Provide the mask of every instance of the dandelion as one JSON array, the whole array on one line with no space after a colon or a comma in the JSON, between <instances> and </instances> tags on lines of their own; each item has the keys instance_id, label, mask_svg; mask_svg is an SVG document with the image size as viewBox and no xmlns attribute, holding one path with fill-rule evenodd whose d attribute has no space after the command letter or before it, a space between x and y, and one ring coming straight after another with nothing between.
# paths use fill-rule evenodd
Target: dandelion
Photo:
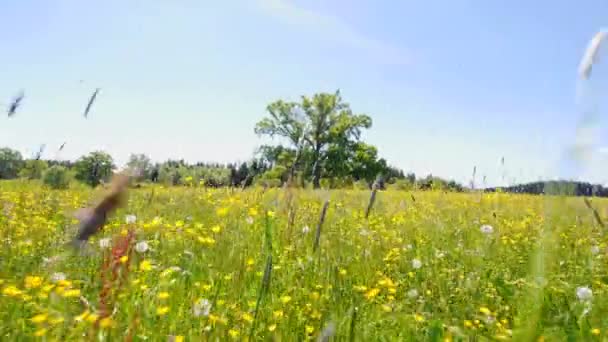
<instances>
[{"instance_id":1,"label":"dandelion","mask_svg":"<svg viewBox=\"0 0 608 342\"><path fill-rule=\"evenodd\" d=\"M419 314L415 314L414 317L415 321L419 323L421 323L425 321L425 320L424 316L423 316Z\"/></svg>"},{"instance_id":2,"label":"dandelion","mask_svg":"<svg viewBox=\"0 0 608 342\"><path fill-rule=\"evenodd\" d=\"M42 283L42 278L38 276L26 276L25 279L25 286L27 289L31 289L40 287Z\"/></svg>"},{"instance_id":3,"label":"dandelion","mask_svg":"<svg viewBox=\"0 0 608 342\"><path fill-rule=\"evenodd\" d=\"M480 231L484 234L488 235L493 233L494 229L491 225L489 225L485 224L487 225L483 225L480 227Z\"/></svg>"},{"instance_id":4,"label":"dandelion","mask_svg":"<svg viewBox=\"0 0 608 342\"><path fill-rule=\"evenodd\" d=\"M170 308L167 306L161 306L156 309L156 313L158 316L162 316L166 314L170 311Z\"/></svg>"},{"instance_id":5,"label":"dandelion","mask_svg":"<svg viewBox=\"0 0 608 342\"><path fill-rule=\"evenodd\" d=\"M51 281L55 283L63 281L66 279L66 275L64 273L60 272L56 272L51 275Z\"/></svg>"},{"instance_id":6,"label":"dandelion","mask_svg":"<svg viewBox=\"0 0 608 342\"><path fill-rule=\"evenodd\" d=\"M102 329L104 329L112 327L114 323L110 317L105 317L99 321L99 324Z\"/></svg>"},{"instance_id":7,"label":"dandelion","mask_svg":"<svg viewBox=\"0 0 608 342\"><path fill-rule=\"evenodd\" d=\"M291 296L285 295L280 298L280 299L283 304L286 304L290 302L292 298Z\"/></svg>"},{"instance_id":8,"label":"dandelion","mask_svg":"<svg viewBox=\"0 0 608 342\"><path fill-rule=\"evenodd\" d=\"M63 297L68 298L79 297L81 293L82 292L78 289L71 289L64 291L62 294Z\"/></svg>"},{"instance_id":9,"label":"dandelion","mask_svg":"<svg viewBox=\"0 0 608 342\"><path fill-rule=\"evenodd\" d=\"M420 269L422 266L422 262L418 259L416 258L412 260L412 267L415 269Z\"/></svg>"},{"instance_id":10,"label":"dandelion","mask_svg":"<svg viewBox=\"0 0 608 342\"><path fill-rule=\"evenodd\" d=\"M284 316L284 312L281 310L275 310L277 311L273 311L273 317L275 320L279 320L283 318Z\"/></svg>"},{"instance_id":11,"label":"dandelion","mask_svg":"<svg viewBox=\"0 0 608 342\"><path fill-rule=\"evenodd\" d=\"M407 296L412 299L413 299L417 298L419 294L417 290L416 289L412 289L407 292Z\"/></svg>"},{"instance_id":12,"label":"dandelion","mask_svg":"<svg viewBox=\"0 0 608 342\"><path fill-rule=\"evenodd\" d=\"M126 224L132 224L136 223L137 218L136 216L131 214L132 215L127 215L125 216L125 220Z\"/></svg>"},{"instance_id":13,"label":"dandelion","mask_svg":"<svg viewBox=\"0 0 608 342\"><path fill-rule=\"evenodd\" d=\"M148 243L145 241L141 241L136 244L135 249L138 253L145 253L147 250L148 252L149 247Z\"/></svg>"},{"instance_id":14,"label":"dandelion","mask_svg":"<svg viewBox=\"0 0 608 342\"><path fill-rule=\"evenodd\" d=\"M590 301L592 298L593 294L591 289L585 286L581 286L583 287L577 287L576 290L576 295L580 301Z\"/></svg>"},{"instance_id":15,"label":"dandelion","mask_svg":"<svg viewBox=\"0 0 608 342\"><path fill-rule=\"evenodd\" d=\"M305 329L306 333L308 334L312 334L315 330L315 328L313 326L307 325L306 324Z\"/></svg>"},{"instance_id":16,"label":"dandelion","mask_svg":"<svg viewBox=\"0 0 608 342\"><path fill-rule=\"evenodd\" d=\"M307 225L305 225L302 229L302 233L304 234L308 234L310 231L310 227Z\"/></svg>"},{"instance_id":17,"label":"dandelion","mask_svg":"<svg viewBox=\"0 0 608 342\"><path fill-rule=\"evenodd\" d=\"M229 335L234 339L238 338L240 334L238 330L232 329L231 328L228 332Z\"/></svg>"},{"instance_id":18,"label":"dandelion","mask_svg":"<svg viewBox=\"0 0 608 342\"><path fill-rule=\"evenodd\" d=\"M46 314L39 314L34 316L30 319L32 323L37 324L38 324L42 323L46 321L48 317Z\"/></svg>"},{"instance_id":19,"label":"dandelion","mask_svg":"<svg viewBox=\"0 0 608 342\"><path fill-rule=\"evenodd\" d=\"M218 225L216 225L212 227L211 230L213 233L217 233L216 234L221 232L221 227Z\"/></svg>"},{"instance_id":20,"label":"dandelion","mask_svg":"<svg viewBox=\"0 0 608 342\"><path fill-rule=\"evenodd\" d=\"M144 260L140 262L139 269L142 271L148 271L152 270L153 267L149 260Z\"/></svg>"},{"instance_id":21,"label":"dandelion","mask_svg":"<svg viewBox=\"0 0 608 342\"><path fill-rule=\"evenodd\" d=\"M250 314L246 312L242 314L241 318L245 321L249 323L253 322L253 316Z\"/></svg>"},{"instance_id":22,"label":"dandelion","mask_svg":"<svg viewBox=\"0 0 608 342\"><path fill-rule=\"evenodd\" d=\"M202 316L206 317L209 316L209 315L212 305L207 299L201 299L195 303L193 307L193 312L194 316L198 317L202 315Z\"/></svg>"},{"instance_id":23,"label":"dandelion","mask_svg":"<svg viewBox=\"0 0 608 342\"><path fill-rule=\"evenodd\" d=\"M47 329L46 328L42 328L34 332L34 336L37 337L41 337L45 335L46 335L47 331Z\"/></svg>"},{"instance_id":24,"label":"dandelion","mask_svg":"<svg viewBox=\"0 0 608 342\"><path fill-rule=\"evenodd\" d=\"M601 331L599 330L601 329L595 328L591 330L591 334L596 336L599 335L600 335Z\"/></svg>"},{"instance_id":25,"label":"dandelion","mask_svg":"<svg viewBox=\"0 0 608 342\"><path fill-rule=\"evenodd\" d=\"M250 225L252 225L254 222L254 218L250 216L249 215L246 219L246 223Z\"/></svg>"},{"instance_id":26,"label":"dandelion","mask_svg":"<svg viewBox=\"0 0 608 342\"><path fill-rule=\"evenodd\" d=\"M479 310L479 312L485 315L491 315L491 311L486 307L481 307Z\"/></svg>"},{"instance_id":27,"label":"dandelion","mask_svg":"<svg viewBox=\"0 0 608 342\"><path fill-rule=\"evenodd\" d=\"M127 262L128 260L128 256L124 255L126 256L123 256L119 259L122 264L123 262L123 264Z\"/></svg>"},{"instance_id":28,"label":"dandelion","mask_svg":"<svg viewBox=\"0 0 608 342\"><path fill-rule=\"evenodd\" d=\"M168 292L163 291L163 292L158 293L157 298L163 300L169 298L170 296Z\"/></svg>"},{"instance_id":29,"label":"dandelion","mask_svg":"<svg viewBox=\"0 0 608 342\"><path fill-rule=\"evenodd\" d=\"M380 292L380 289L374 288L371 289L365 293L365 295L366 299L371 300L377 296Z\"/></svg>"},{"instance_id":30,"label":"dandelion","mask_svg":"<svg viewBox=\"0 0 608 342\"><path fill-rule=\"evenodd\" d=\"M111 242L110 238L103 238L99 240L99 247L102 249L106 249L110 248L111 244Z\"/></svg>"},{"instance_id":31,"label":"dandelion","mask_svg":"<svg viewBox=\"0 0 608 342\"><path fill-rule=\"evenodd\" d=\"M269 332L273 332L275 331L277 326L276 324L271 324L273 325L268 326L268 330Z\"/></svg>"}]
</instances>

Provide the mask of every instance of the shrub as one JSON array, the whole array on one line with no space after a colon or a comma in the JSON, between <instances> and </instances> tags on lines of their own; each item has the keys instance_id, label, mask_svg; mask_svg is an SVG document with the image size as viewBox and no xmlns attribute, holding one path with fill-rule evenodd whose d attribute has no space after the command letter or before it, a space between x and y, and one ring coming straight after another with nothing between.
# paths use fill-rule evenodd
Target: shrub
<instances>
[{"instance_id":1,"label":"shrub","mask_svg":"<svg viewBox=\"0 0 608 342\"><path fill-rule=\"evenodd\" d=\"M51 167L44 172L43 179L43 183L53 189L67 189L69 186L72 177L68 170L62 166L56 165Z\"/></svg>"}]
</instances>

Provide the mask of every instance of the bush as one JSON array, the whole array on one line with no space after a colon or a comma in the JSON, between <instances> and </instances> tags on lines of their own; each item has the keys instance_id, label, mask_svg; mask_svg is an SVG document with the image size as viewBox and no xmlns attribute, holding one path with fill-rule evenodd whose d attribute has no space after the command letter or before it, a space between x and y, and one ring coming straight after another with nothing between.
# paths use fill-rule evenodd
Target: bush
<instances>
[{"instance_id":1,"label":"bush","mask_svg":"<svg viewBox=\"0 0 608 342\"><path fill-rule=\"evenodd\" d=\"M407 179L398 179L394 181L394 184L391 184L389 188L402 191L410 191L414 189L414 184L413 184Z\"/></svg>"},{"instance_id":2,"label":"bush","mask_svg":"<svg viewBox=\"0 0 608 342\"><path fill-rule=\"evenodd\" d=\"M67 189L69 186L72 177L68 170L64 167L57 165L55 165L45 171L43 177L43 183L53 189Z\"/></svg>"},{"instance_id":3,"label":"bush","mask_svg":"<svg viewBox=\"0 0 608 342\"><path fill-rule=\"evenodd\" d=\"M41 179L45 171L48 167L47 162L40 160L33 159L25 161L23 168L19 172L20 177L32 180L35 179Z\"/></svg>"}]
</instances>

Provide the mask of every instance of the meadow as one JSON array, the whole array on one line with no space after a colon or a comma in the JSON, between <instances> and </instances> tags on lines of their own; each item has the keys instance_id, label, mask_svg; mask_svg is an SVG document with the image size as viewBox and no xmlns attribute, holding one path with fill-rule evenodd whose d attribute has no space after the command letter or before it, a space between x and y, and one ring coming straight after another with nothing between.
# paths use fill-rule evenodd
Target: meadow
<instances>
[{"instance_id":1,"label":"meadow","mask_svg":"<svg viewBox=\"0 0 608 342\"><path fill-rule=\"evenodd\" d=\"M0 181L0 335L3 340L128 340L144 341L258 340L422 341L513 340L602 340L608 335L607 242L603 227L580 198L489 193L447 193L435 191L379 191L368 218L364 217L371 192L358 190L212 189L201 187L146 187L130 190L128 205L117 212L83 256L64 246L76 231L73 212L96 198L90 189L50 190L32 182ZM604 199L591 200L601 219L608 207ZM325 217L320 220L324 202L329 201Z\"/></svg>"}]
</instances>

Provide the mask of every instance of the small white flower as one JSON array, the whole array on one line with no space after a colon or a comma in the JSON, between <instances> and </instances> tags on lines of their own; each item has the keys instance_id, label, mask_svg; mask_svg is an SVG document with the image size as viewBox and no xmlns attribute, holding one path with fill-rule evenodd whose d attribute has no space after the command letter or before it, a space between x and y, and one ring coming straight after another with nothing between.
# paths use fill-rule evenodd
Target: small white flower
<instances>
[{"instance_id":1,"label":"small white flower","mask_svg":"<svg viewBox=\"0 0 608 342\"><path fill-rule=\"evenodd\" d=\"M600 247L596 245L595 245L591 247L591 252L593 255L597 255L600 251Z\"/></svg>"},{"instance_id":2,"label":"small white flower","mask_svg":"<svg viewBox=\"0 0 608 342\"><path fill-rule=\"evenodd\" d=\"M251 225L255 222L254 221L253 217L249 216L246 219L246 223L250 225Z\"/></svg>"},{"instance_id":3,"label":"small white flower","mask_svg":"<svg viewBox=\"0 0 608 342\"><path fill-rule=\"evenodd\" d=\"M99 247L102 249L106 249L110 247L111 246L111 242L110 238L103 238L99 240Z\"/></svg>"},{"instance_id":4,"label":"small white flower","mask_svg":"<svg viewBox=\"0 0 608 342\"><path fill-rule=\"evenodd\" d=\"M126 224L134 224L136 222L137 218L135 215L127 215L126 214L125 219Z\"/></svg>"},{"instance_id":5,"label":"small white flower","mask_svg":"<svg viewBox=\"0 0 608 342\"><path fill-rule=\"evenodd\" d=\"M408 297L413 299L417 298L419 294L417 290L416 289L412 289L408 291L407 294Z\"/></svg>"},{"instance_id":6,"label":"small white flower","mask_svg":"<svg viewBox=\"0 0 608 342\"><path fill-rule=\"evenodd\" d=\"M418 259L413 259L412 262L412 266L414 269L418 269L422 267L422 262Z\"/></svg>"},{"instance_id":7,"label":"small white flower","mask_svg":"<svg viewBox=\"0 0 608 342\"><path fill-rule=\"evenodd\" d=\"M439 250L438 249L435 253L435 257L439 259L443 258L444 256L445 258L445 253Z\"/></svg>"},{"instance_id":8,"label":"small white flower","mask_svg":"<svg viewBox=\"0 0 608 342\"><path fill-rule=\"evenodd\" d=\"M136 244L135 249L138 253L145 253L147 250L148 252L149 247L148 243L145 241L141 241Z\"/></svg>"},{"instance_id":9,"label":"small white flower","mask_svg":"<svg viewBox=\"0 0 608 342\"><path fill-rule=\"evenodd\" d=\"M364 228L360 230L360 235L363 236L368 236L370 234L369 230L368 230Z\"/></svg>"},{"instance_id":10,"label":"small white flower","mask_svg":"<svg viewBox=\"0 0 608 342\"><path fill-rule=\"evenodd\" d=\"M480 231L485 234L492 234L494 230L494 228L490 225L489 225L485 224L487 225L483 225L480 227Z\"/></svg>"},{"instance_id":11,"label":"small white flower","mask_svg":"<svg viewBox=\"0 0 608 342\"><path fill-rule=\"evenodd\" d=\"M182 269L178 266L171 266L169 269L174 272L180 272Z\"/></svg>"},{"instance_id":12,"label":"small white flower","mask_svg":"<svg viewBox=\"0 0 608 342\"><path fill-rule=\"evenodd\" d=\"M60 272L57 272L52 274L51 279L52 282L57 282L62 281L66 279L66 275L64 273Z\"/></svg>"},{"instance_id":13,"label":"small white flower","mask_svg":"<svg viewBox=\"0 0 608 342\"><path fill-rule=\"evenodd\" d=\"M194 316L198 317L202 315L206 317L207 316L209 315L212 305L207 299L201 299L195 303L193 307L193 312Z\"/></svg>"},{"instance_id":14,"label":"small white flower","mask_svg":"<svg viewBox=\"0 0 608 342\"><path fill-rule=\"evenodd\" d=\"M589 288L585 286L581 286L583 287L577 287L576 290L576 294L579 300L582 301L588 301L592 299L593 295L592 290Z\"/></svg>"},{"instance_id":15,"label":"small white flower","mask_svg":"<svg viewBox=\"0 0 608 342\"><path fill-rule=\"evenodd\" d=\"M413 248L414 247L410 244L407 244L405 247L406 250L412 250Z\"/></svg>"},{"instance_id":16,"label":"small white flower","mask_svg":"<svg viewBox=\"0 0 608 342\"><path fill-rule=\"evenodd\" d=\"M302 229L302 233L305 234L309 233L310 231L310 227L307 225L305 225Z\"/></svg>"}]
</instances>

